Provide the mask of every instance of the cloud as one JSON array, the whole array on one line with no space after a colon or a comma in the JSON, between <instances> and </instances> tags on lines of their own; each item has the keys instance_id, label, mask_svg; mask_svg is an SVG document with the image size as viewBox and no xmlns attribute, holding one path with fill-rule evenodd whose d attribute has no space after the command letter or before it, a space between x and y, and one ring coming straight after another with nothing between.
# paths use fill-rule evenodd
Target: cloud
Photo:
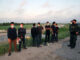
<instances>
[{"instance_id":1,"label":"cloud","mask_svg":"<svg viewBox=\"0 0 80 60\"><path fill-rule=\"evenodd\" d=\"M22 1L19 6L16 10L17 15L23 15L25 11L24 7L27 3L27 0L22 0Z\"/></svg>"}]
</instances>

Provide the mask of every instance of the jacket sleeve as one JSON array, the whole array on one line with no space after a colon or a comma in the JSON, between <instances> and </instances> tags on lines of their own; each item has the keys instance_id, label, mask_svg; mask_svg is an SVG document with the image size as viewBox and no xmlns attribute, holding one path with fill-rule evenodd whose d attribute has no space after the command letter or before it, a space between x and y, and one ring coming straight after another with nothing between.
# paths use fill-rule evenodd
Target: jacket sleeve
<instances>
[{"instance_id":1,"label":"jacket sleeve","mask_svg":"<svg viewBox=\"0 0 80 60\"><path fill-rule=\"evenodd\" d=\"M18 37L20 37L20 29L18 29Z\"/></svg>"},{"instance_id":2,"label":"jacket sleeve","mask_svg":"<svg viewBox=\"0 0 80 60\"><path fill-rule=\"evenodd\" d=\"M7 37L10 38L10 31L9 30L11 29L8 29L7 32Z\"/></svg>"}]
</instances>

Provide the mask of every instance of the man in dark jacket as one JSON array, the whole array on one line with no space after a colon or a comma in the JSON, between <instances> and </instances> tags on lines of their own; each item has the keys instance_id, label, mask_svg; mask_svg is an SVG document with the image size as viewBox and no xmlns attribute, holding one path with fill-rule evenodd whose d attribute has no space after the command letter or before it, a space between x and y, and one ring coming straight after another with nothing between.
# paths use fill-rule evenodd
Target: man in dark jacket
<instances>
[{"instance_id":1,"label":"man in dark jacket","mask_svg":"<svg viewBox=\"0 0 80 60\"><path fill-rule=\"evenodd\" d=\"M37 32L36 28L37 30L36 25L34 22L32 29L31 27L31 35L33 39L32 43L33 41L33 46L36 46L37 42L36 38L37 40L36 35L37 37Z\"/></svg>"},{"instance_id":2,"label":"man in dark jacket","mask_svg":"<svg viewBox=\"0 0 80 60\"><path fill-rule=\"evenodd\" d=\"M17 32L15 27L14 29L14 22L11 22L10 26L11 25L10 29L9 27L7 33L9 45L9 52L8 56L12 55L11 54L12 43L14 43L15 51L17 51L16 43L17 37Z\"/></svg>"},{"instance_id":3,"label":"man in dark jacket","mask_svg":"<svg viewBox=\"0 0 80 60\"><path fill-rule=\"evenodd\" d=\"M76 24L76 20L74 19L73 18L72 23L70 26L70 37L71 41L70 39L71 43L70 41L70 46L73 50L74 47L75 49L76 43L78 32L78 25Z\"/></svg>"},{"instance_id":4,"label":"man in dark jacket","mask_svg":"<svg viewBox=\"0 0 80 60\"><path fill-rule=\"evenodd\" d=\"M41 23L38 23L37 30L37 47L40 47L40 45L42 41L41 38L42 40L42 33L43 27L39 24Z\"/></svg>"},{"instance_id":5,"label":"man in dark jacket","mask_svg":"<svg viewBox=\"0 0 80 60\"><path fill-rule=\"evenodd\" d=\"M47 45L47 41L49 44L50 40L50 30L51 28L49 22L47 22L45 28L46 31L45 36L45 45Z\"/></svg>"},{"instance_id":6,"label":"man in dark jacket","mask_svg":"<svg viewBox=\"0 0 80 60\"><path fill-rule=\"evenodd\" d=\"M55 42L56 36L56 22L53 22L51 27L52 33L51 41L52 43Z\"/></svg>"},{"instance_id":7,"label":"man in dark jacket","mask_svg":"<svg viewBox=\"0 0 80 60\"><path fill-rule=\"evenodd\" d=\"M23 42L23 48L26 49L25 39L26 31L26 30L23 26L23 22L22 24L21 22L20 27L18 30L18 38L22 41L19 41L19 51L21 51L21 45Z\"/></svg>"}]
</instances>

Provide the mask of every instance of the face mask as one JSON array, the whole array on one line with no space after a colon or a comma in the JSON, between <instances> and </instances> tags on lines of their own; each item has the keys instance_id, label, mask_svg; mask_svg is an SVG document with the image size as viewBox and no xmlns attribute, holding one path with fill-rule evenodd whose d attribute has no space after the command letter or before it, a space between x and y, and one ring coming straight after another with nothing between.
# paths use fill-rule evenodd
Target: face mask
<instances>
[{"instance_id":1,"label":"face mask","mask_svg":"<svg viewBox=\"0 0 80 60\"><path fill-rule=\"evenodd\" d=\"M14 28L14 25L11 25L11 28Z\"/></svg>"}]
</instances>

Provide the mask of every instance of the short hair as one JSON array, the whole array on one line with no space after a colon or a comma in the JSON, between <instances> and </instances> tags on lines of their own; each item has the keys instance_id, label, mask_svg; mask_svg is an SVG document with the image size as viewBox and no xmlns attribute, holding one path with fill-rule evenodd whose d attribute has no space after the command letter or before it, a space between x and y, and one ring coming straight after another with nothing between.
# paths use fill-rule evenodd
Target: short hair
<instances>
[{"instance_id":1,"label":"short hair","mask_svg":"<svg viewBox=\"0 0 80 60\"><path fill-rule=\"evenodd\" d=\"M12 24L14 24L14 22L9 23Z\"/></svg>"},{"instance_id":2,"label":"short hair","mask_svg":"<svg viewBox=\"0 0 80 60\"><path fill-rule=\"evenodd\" d=\"M25 24L21 23L20 26L22 24L23 25Z\"/></svg>"},{"instance_id":3,"label":"short hair","mask_svg":"<svg viewBox=\"0 0 80 60\"><path fill-rule=\"evenodd\" d=\"M76 22L78 20L75 19L71 20Z\"/></svg>"},{"instance_id":4,"label":"short hair","mask_svg":"<svg viewBox=\"0 0 80 60\"><path fill-rule=\"evenodd\" d=\"M53 24L57 23L55 22L51 23Z\"/></svg>"},{"instance_id":5,"label":"short hair","mask_svg":"<svg viewBox=\"0 0 80 60\"><path fill-rule=\"evenodd\" d=\"M40 22L37 23L40 24Z\"/></svg>"},{"instance_id":6,"label":"short hair","mask_svg":"<svg viewBox=\"0 0 80 60\"><path fill-rule=\"evenodd\" d=\"M49 23L49 21L45 22L48 23Z\"/></svg>"},{"instance_id":7,"label":"short hair","mask_svg":"<svg viewBox=\"0 0 80 60\"><path fill-rule=\"evenodd\" d=\"M33 23L33 27L34 26L37 24Z\"/></svg>"}]
</instances>

